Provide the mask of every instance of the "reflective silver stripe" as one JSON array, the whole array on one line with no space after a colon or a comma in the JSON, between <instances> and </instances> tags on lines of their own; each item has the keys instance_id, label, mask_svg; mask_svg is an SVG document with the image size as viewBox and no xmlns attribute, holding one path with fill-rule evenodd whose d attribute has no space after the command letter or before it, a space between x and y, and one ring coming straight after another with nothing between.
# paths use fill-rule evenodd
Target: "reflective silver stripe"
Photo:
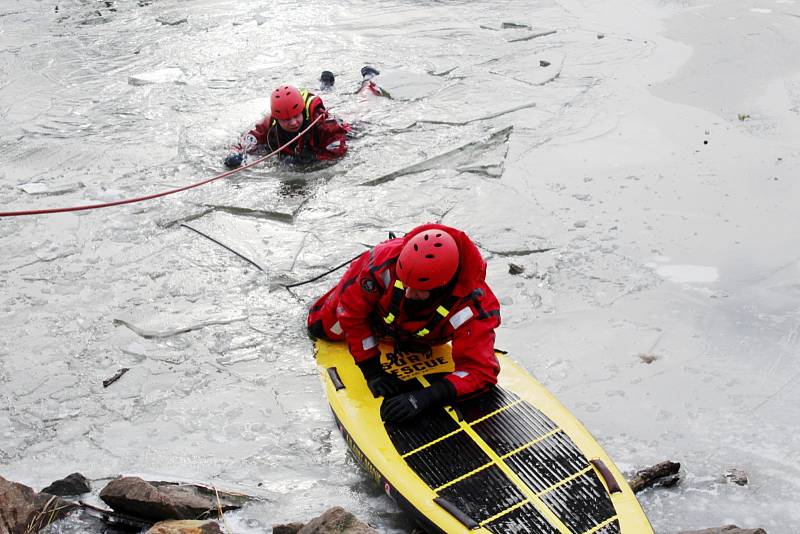
<instances>
[{"instance_id":1,"label":"reflective silver stripe","mask_svg":"<svg viewBox=\"0 0 800 534\"><path fill-rule=\"evenodd\" d=\"M363 350L368 350L377 346L378 343L376 338L374 336L370 336L362 340L362 346Z\"/></svg>"},{"instance_id":2,"label":"reflective silver stripe","mask_svg":"<svg viewBox=\"0 0 800 534\"><path fill-rule=\"evenodd\" d=\"M391 275L388 269L385 269L381 274L381 278L383 282L384 287L388 287L391 281Z\"/></svg>"},{"instance_id":3,"label":"reflective silver stripe","mask_svg":"<svg viewBox=\"0 0 800 534\"><path fill-rule=\"evenodd\" d=\"M449 321L451 324L454 330L458 328L475 315L470 307L466 307L455 314L453 314Z\"/></svg>"},{"instance_id":4,"label":"reflective silver stripe","mask_svg":"<svg viewBox=\"0 0 800 534\"><path fill-rule=\"evenodd\" d=\"M338 321L332 325L330 329L331 332L337 335L341 335L343 333L343 329Z\"/></svg>"},{"instance_id":5,"label":"reflective silver stripe","mask_svg":"<svg viewBox=\"0 0 800 534\"><path fill-rule=\"evenodd\" d=\"M460 371L456 371L452 373L455 376L460 378L464 378L469 375L469 372L461 370Z\"/></svg>"}]
</instances>

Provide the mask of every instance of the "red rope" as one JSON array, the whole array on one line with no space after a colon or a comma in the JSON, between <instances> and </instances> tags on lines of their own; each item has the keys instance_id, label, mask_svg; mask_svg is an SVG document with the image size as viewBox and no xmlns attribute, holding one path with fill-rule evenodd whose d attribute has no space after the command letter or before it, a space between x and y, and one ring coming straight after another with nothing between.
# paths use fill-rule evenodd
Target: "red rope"
<instances>
[{"instance_id":1,"label":"red rope","mask_svg":"<svg viewBox=\"0 0 800 534\"><path fill-rule=\"evenodd\" d=\"M326 114L322 113L306 128L292 139L272 152L260 158L253 162L202 181L186 186L154 194L144 196L105 203L70 207L8 212L0 212L0 217L9 217L46 214L81 211L115 206L140 202L157 198L195 188L228 176L254 166L264 161L282 150L298 140L317 122Z\"/></svg>"}]
</instances>

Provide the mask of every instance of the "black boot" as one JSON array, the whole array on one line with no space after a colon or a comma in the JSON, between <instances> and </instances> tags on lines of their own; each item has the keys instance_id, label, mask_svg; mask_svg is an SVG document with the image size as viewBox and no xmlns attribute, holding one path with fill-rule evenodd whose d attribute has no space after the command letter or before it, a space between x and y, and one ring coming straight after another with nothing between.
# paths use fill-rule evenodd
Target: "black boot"
<instances>
[{"instance_id":1,"label":"black boot","mask_svg":"<svg viewBox=\"0 0 800 534\"><path fill-rule=\"evenodd\" d=\"M378 70L373 68L369 66L363 66L360 72L361 72L362 77L368 80L380 74Z\"/></svg>"},{"instance_id":2,"label":"black boot","mask_svg":"<svg viewBox=\"0 0 800 534\"><path fill-rule=\"evenodd\" d=\"M320 78L320 90L330 90L334 86L335 80L334 74L330 71L322 71Z\"/></svg>"}]
</instances>

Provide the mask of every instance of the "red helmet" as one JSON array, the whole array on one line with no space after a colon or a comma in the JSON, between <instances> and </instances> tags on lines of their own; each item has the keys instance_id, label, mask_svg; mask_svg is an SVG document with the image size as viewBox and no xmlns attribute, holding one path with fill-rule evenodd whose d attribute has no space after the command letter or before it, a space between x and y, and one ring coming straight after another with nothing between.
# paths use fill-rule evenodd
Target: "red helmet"
<instances>
[{"instance_id":1,"label":"red helmet","mask_svg":"<svg viewBox=\"0 0 800 534\"><path fill-rule=\"evenodd\" d=\"M399 256L396 269L398 278L407 286L420 290L426 291L446 285L454 277L459 265L459 251L455 239L448 233L439 229L429 229L415 235L405 244Z\"/></svg>"},{"instance_id":2,"label":"red helmet","mask_svg":"<svg viewBox=\"0 0 800 534\"><path fill-rule=\"evenodd\" d=\"M304 99L298 89L289 85L285 85L274 90L271 95L271 115L275 118L281 120L287 120L303 112L305 105Z\"/></svg>"}]
</instances>

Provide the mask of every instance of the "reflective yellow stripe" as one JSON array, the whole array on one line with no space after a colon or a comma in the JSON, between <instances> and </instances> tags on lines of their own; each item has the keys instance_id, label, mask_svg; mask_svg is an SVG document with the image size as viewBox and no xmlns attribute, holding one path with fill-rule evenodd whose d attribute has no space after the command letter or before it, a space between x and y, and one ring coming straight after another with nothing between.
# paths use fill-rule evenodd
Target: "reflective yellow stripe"
<instances>
[{"instance_id":1,"label":"reflective yellow stripe","mask_svg":"<svg viewBox=\"0 0 800 534\"><path fill-rule=\"evenodd\" d=\"M426 328L423 328L416 333L416 335L421 337L426 335L431 332Z\"/></svg>"},{"instance_id":2,"label":"reflective yellow stripe","mask_svg":"<svg viewBox=\"0 0 800 534\"><path fill-rule=\"evenodd\" d=\"M313 99L315 95L309 98L310 94L308 90L304 89L300 91L301 96L304 100L305 104L304 114L306 119L310 119L310 106Z\"/></svg>"},{"instance_id":3,"label":"reflective yellow stripe","mask_svg":"<svg viewBox=\"0 0 800 534\"><path fill-rule=\"evenodd\" d=\"M592 534L601 530L614 521L618 519L618 515L614 515L602 523L599 524L587 531L583 534Z\"/></svg>"},{"instance_id":4,"label":"reflective yellow stripe","mask_svg":"<svg viewBox=\"0 0 800 534\"><path fill-rule=\"evenodd\" d=\"M593 468L590 464L589 466L563 479L547 488L536 493L535 496L539 498L548 493L553 491L558 488L576 479L593 470Z\"/></svg>"},{"instance_id":5,"label":"reflective yellow stripe","mask_svg":"<svg viewBox=\"0 0 800 534\"><path fill-rule=\"evenodd\" d=\"M402 294L400 293L404 288L403 284L398 278L394 283L394 288L390 303L390 310L387 314L383 319L386 324L390 324L394 321L395 317L394 313L391 310L397 311L397 309L402 298Z\"/></svg>"},{"instance_id":6,"label":"reflective yellow stripe","mask_svg":"<svg viewBox=\"0 0 800 534\"><path fill-rule=\"evenodd\" d=\"M439 306L436 311L443 317L447 317L450 311L442 306Z\"/></svg>"},{"instance_id":7,"label":"reflective yellow stripe","mask_svg":"<svg viewBox=\"0 0 800 534\"><path fill-rule=\"evenodd\" d=\"M461 432L461 427L451 432L422 445L415 449L409 452L402 455L402 458L407 458L444 440L454 435L459 432Z\"/></svg>"}]
</instances>

